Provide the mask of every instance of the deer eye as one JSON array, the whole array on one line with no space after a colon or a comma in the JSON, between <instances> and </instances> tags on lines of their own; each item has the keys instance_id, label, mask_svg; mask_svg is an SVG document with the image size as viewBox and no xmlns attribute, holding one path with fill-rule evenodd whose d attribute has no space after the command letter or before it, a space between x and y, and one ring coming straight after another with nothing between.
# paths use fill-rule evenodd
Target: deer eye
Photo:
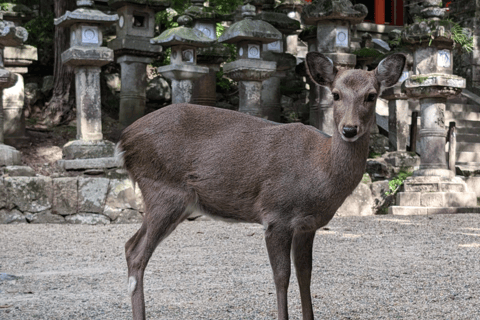
<instances>
[{"instance_id":1,"label":"deer eye","mask_svg":"<svg viewBox=\"0 0 480 320\"><path fill-rule=\"evenodd\" d=\"M366 101L371 102L375 101L376 99L376 94L372 93L368 94Z\"/></svg>"},{"instance_id":2,"label":"deer eye","mask_svg":"<svg viewBox=\"0 0 480 320\"><path fill-rule=\"evenodd\" d=\"M338 93L332 93L333 97L334 100L337 101L341 98L340 97Z\"/></svg>"}]
</instances>

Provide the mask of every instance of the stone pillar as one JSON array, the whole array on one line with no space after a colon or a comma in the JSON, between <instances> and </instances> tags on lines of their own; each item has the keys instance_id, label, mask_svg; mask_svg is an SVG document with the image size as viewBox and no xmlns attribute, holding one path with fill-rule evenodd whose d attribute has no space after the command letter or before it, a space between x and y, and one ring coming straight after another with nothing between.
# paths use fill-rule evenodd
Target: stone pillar
<instances>
[{"instance_id":1,"label":"stone pillar","mask_svg":"<svg viewBox=\"0 0 480 320\"><path fill-rule=\"evenodd\" d=\"M261 101L264 111L264 116L273 121L280 121L281 109L281 101L282 93L280 89L281 79L286 77L286 71L292 69L296 66L296 59L292 54L285 53L286 47L286 37L297 32L300 28L300 23L290 18L285 14L274 11L275 0L267 0L262 7L262 12L254 17L254 20L260 20L268 23L282 33L282 40L263 45L263 52L262 56L263 60L276 62L276 72L269 78L263 81L261 96Z\"/></svg>"},{"instance_id":2,"label":"stone pillar","mask_svg":"<svg viewBox=\"0 0 480 320\"><path fill-rule=\"evenodd\" d=\"M162 45L164 48L171 47L170 65L158 67L158 71L165 77L172 80L172 103L188 103L192 102L193 85L192 80L196 79L209 74L210 70L206 67L197 66L197 49L201 47L207 47L213 44L215 41L208 37L202 32L191 27L193 23L192 17L188 15L181 15L177 21L180 26L165 31L156 38L151 39L151 44Z\"/></svg>"},{"instance_id":3,"label":"stone pillar","mask_svg":"<svg viewBox=\"0 0 480 320\"><path fill-rule=\"evenodd\" d=\"M18 81L18 76L15 74L4 68L4 48L7 46L11 46L15 47L20 45L27 40L28 34L24 28L15 26L13 22L3 20L3 16L0 12L0 166L17 165L21 164L21 153L12 147L4 144L5 137L4 132L4 114L3 89L11 87Z\"/></svg>"},{"instance_id":4,"label":"stone pillar","mask_svg":"<svg viewBox=\"0 0 480 320\"><path fill-rule=\"evenodd\" d=\"M216 106L216 72L220 71L220 64L226 61L229 56L229 49L215 42L208 47L202 48L198 48L197 53L197 63L199 66L209 68L208 74L203 75L194 81L192 89L191 102L195 104L211 106ZM192 0L192 6L186 9L184 13L192 18L193 28L202 32L207 37L214 41L217 41L217 36L216 23L220 21L231 21L233 17L220 14L216 11L214 6L204 7L204 0Z\"/></svg>"},{"instance_id":5,"label":"stone pillar","mask_svg":"<svg viewBox=\"0 0 480 320\"><path fill-rule=\"evenodd\" d=\"M81 66L75 68L75 76L77 115L77 139L85 141L99 141L103 140L101 116L100 73L101 72L100 67Z\"/></svg>"},{"instance_id":6,"label":"stone pillar","mask_svg":"<svg viewBox=\"0 0 480 320\"><path fill-rule=\"evenodd\" d=\"M76 5L80 7L73 12L67 11L65 15L55 19L55 24L70 28L70 48L62 53L62 63L74 66L75 76L77 120L77 139L66 144L63 148L63 160L58 161L59 165L67 170L93 169L115 167L117 162L113 156L114 144L103 139L101 116L100 76L101 66L113 61L113 50L102 46L103 40L102 26L110 25L118 21L118 15L107 15L97 10L90 8L94 5L92 0L78 0Z\"/></svg>"},{"instance_id":7,"label":"stone pillar","mask_svg":"<svg viewBox=\"0 0 480 320\"><path fill-rule=\"evenodd\" d=\"M146 100L147 77L146 72L147 65L153 62L155 58L159 57L162 48L151 44L149 40L154 36L155 26L155 13L165 9L169 5L167 0L149 0L147 4L142 0L110 0L109 5L116 9L119 16L119 20L116 26L117 37L108 43L109 48L114 49L116 61L121 65L121 86L120 99L119 122L126 127L144 115Z\"/></svg>"},{"instance_id":8,"label":"stone pillar","mask_svg":"<svg viewBox=\"0 0 480 320\"><path fill-rule=\"evenodd\" d=\"M122 55L117 60L121 67L121 85L120 100L119 121L123 126L127 126L143 116L145 114L146 96L147 81L146 66L154 61L150 58L127 55Z\"/></svg>"},{"instance_id":9,"label":"stone pillar","mask_svg":"<svg viewBox=\"0 0 480 320\"><path fill-rule=\"evenodd\" d=\"M368 13L366 6L362 4L357 4L353 6L351 2L347 0L319 0L314 3L303 8L302 13L303 22L307 25L312 25L317 27L317 34L316 51L323 53L332 60L338 69L347 69L354 68L356 64L356 56L350 53L351 32L350 27L355 24L361 23ZM333 134L333 110L331 106L332 100L330 91L324 87L320 87L317 91L319 95L318 99L312 99L318 101L318 116L317 120L313 119L312 123L317 124L319 129L329 134Z\"/></svg>"},{"instance_id":10,"label":"stone pillar","mask_svg":"<svg viewBox=\"0 0 480 320\"><path fill-rule=\"evenodd\" d=\"M262 54L263 48L262 44L266 44L282 40L282 34L271 25L264 21L251 19L255 16L255 7L249 4L240 7L240 14L244 19L233 24L225 33L221 35L218 41L237 45L237 60L224 65L224 72L229 78L239 82L239 111L256 116L270 119L269 116L271 111L263 108L261 101L261 94L262 82L270 77L276 70L276 61L262 61Z\"/></svg>"},{"instance_id":11,"label":"stone pillar","mask_svg":"<svg viewBox=\"0 0 480 320\"><path fill-rule=\"evenodd\" d=\"M402 35L402 40L411 45L414 52L413 69L415 74L411 76L404 82L406 95L410 98L419 99L421 110L420 148L421 158L420 168L414 171L413 176L405 181L404 186L405 191L397 194L397 202L398 206L390 207L389 212L395 214L415 214L450 213L464 212L460 207L473 207L477 205L476 194L469 191L464 181L456 177L454 172L447 169L445 147L446 142L445 111L447 97L459 94L466 84L463 78L453 75L453 64L452 53L453 41L447 35L451 26L440 21L445 16L445 9L439 7L441 0L431 0L421 3L421 7L413 11L419 13L414 24L403 30Z\"/></svg>"}]
</instances>

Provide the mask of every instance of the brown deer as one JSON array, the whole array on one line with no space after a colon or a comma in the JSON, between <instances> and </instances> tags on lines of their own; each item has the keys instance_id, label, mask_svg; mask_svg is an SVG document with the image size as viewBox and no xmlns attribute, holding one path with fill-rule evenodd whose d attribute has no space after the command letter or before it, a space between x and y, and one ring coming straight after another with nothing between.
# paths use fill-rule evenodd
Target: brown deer
<instances>
[{"instance_id":1,"label":"brown deer","mask_svg":"<svg viewBox=\"0 0 480 320\"><path fill-rule=\"evenodd\" d=\"M375 124L375 102L382 86L391 86L397 82L404 68L405 58L402 54L389 55L374 71L352 70L337 70L330 59L319 53L311 52L306 56L306 70L316 84L330 87L333 97L335 131L331 137L303 124L279 124L237 112L212 107L184 104L168 106L143 117L124 130L118 148L125 167L142 192L145 205L145 215L141 227L125 245L133 319L145 319L145 308L143 288L144 271L151 256L161 241L195 210L224 220L264 224L267 249L273 273L277 297L278 319L288 319L287 292L291 270L290 251L293 257L300 289L303 320L314 319L310 291L312 264L312 248L316 230L327 224L344 201L360 182L365 169L371 126Z\"/></svg>"}]
</instances>

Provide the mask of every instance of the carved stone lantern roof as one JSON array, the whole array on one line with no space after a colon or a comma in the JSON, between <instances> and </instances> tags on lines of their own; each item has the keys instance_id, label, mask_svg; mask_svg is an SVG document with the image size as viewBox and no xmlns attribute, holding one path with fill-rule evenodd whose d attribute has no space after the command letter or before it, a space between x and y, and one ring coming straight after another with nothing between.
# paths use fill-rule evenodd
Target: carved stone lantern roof
<instances>
[{"instance_id":1,"label":"carved stone lantern roof","mask_svg":"<svg viewBox=\"0 0 480 320\"><path fill-rule=\"evenodd\" d=\"M156 37L150 40L151 43L161 45L164 47L168 47L178 45L188 45L194 47L205 47L210 46L215 41L208 37L204 33L196 29L190 27L184 26L192 23L192 18L188 16L184 15L177 20L179 24L184 24L179 27L173 28L166 30Z\"/></svg>"},{"instance_id":2,"label":"carved stone lantern roof","mask_svg":"<svg viewBox=\"0 0 480 320\"><path fill-rule=\"evenodd\" d=\"M170 1L168 0L109 0L108 3L112 8L117 9L121 7L129 4L145 6L151 8L155 10L162 10L170 6Z\"/></svg>"},{"instance_id":3,"label":"carved stone lantern roof","mask_svg":"<svg viewBox=\"0 0 480 320\"><path fill-rule=\"evenodd\" d=\"M3 16L0 12L0 46L9 46L14 47L22 45L26 41L28 37L28 33L25 28L21 27L16 27L13 22L2 20Z\"/></svg>"},{"instance_id":4,"label":"carved stone lantern roof","mask_svg":"<svg viewBox=\"0 0 480 320\"><path fill-rule=\"evenodd\" d=\"M312 4L305 6L302 11L302 18L307 25L316 25L319 21L326 20L337 20L348 21L352 24L357 24L362 22L368 13L368 10L366 6L362 4L353 5L349 0L319 0Z\"/></svg>"},{"instance_id":5,"label":"carved stone lantern roof","mask_svg":"<svg viewBox=\"0 0 480 320\"><path fill-rule=\"evenodd\" d=\"M226 21L233 21L233 14L221 14L215 11L215 9L211 7L207 7L203 6L203 0L200 1L202 5L198 5L198 2L191 6L185 10L184 15L189 15L195 20L205 20Z\"/></svg>"},{"instance_id":6,"label":"carved stone lantern roof","mask_svg":"<svg viewBox=\"0 0 480 320\"><path fill-rule=\"evenodd\" d=\"M271 43L282 39L282 33L265 21L252 19L255 15L254 7L251 5L242 6L242 15L244 19L235 23L219 37L218 42L223 42L233 44L235 44L241 41L255 41L263 43Z\"/></svg>"},{"instance_id":7,"label":"carved stone lantern roof","mask_svg":"<svg viewBox=\"0 0 480 320\"><path fill-rule=\"evenodd\" d=\"M74 24L80 23L97 24L105 26L111 25L117 22L119 18L117 14L109 15L102 12L98 10L87 7L93 5L93 0L78 0L76 5L81 6L73 11L68 11L62 16L54 20L54 24L60 26L64 27L68 27Z\"/></svg>"},{"instance_id":8,"label":"carved stone lantern roof","mask_svg":"<svg viewBox=\"0 0 480 320\"><path fill-rule=\"evenodd\" d=\"M299 21L290 18L285 14L277 12L262 11L262 12L256 15L252 20L259 20L267 22L281 32L282 34L287 35L295 34L301 27Z\"/></svg>"}]
</instances>

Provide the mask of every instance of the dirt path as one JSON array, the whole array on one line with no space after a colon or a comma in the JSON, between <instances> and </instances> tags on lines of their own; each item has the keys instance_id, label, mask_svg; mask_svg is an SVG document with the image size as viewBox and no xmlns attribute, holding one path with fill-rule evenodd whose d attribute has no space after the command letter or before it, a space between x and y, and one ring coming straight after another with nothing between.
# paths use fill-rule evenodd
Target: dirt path
<instances>
[{"instance_id":1,"label":"dirt path","mask_svg":"<svg viewBox=\"0 0 480 320\"><path fill-rule=\"evenodd\" d=\"M396 217L390 216L334 218L327 230L318 231L315 243L312 291L316 319L480 319L480 215L445 216L428 217ZM126 267L123 250L124 243L137 229L138 225L89 226L83 225L0 225L0 272L18 276L17 280L0 280L0 319L131 319L131 311L126 288ZM208 221L184 222L156 251L147 269L146 277L147 319L276 319L274 287L263 238L262 226ZM302 319L296 279L292 273L289 301L290 319Z\"/></svg>"}]
</instances>

